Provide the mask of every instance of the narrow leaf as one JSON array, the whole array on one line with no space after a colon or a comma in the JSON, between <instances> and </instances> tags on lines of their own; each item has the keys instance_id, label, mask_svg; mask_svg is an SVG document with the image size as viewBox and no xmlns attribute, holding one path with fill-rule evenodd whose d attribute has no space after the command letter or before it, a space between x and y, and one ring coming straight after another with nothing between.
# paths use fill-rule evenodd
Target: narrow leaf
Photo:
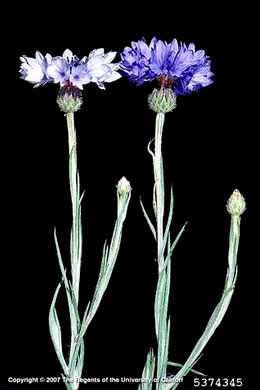
<instances>
[{"instance_id":1,"label":"narrow leaf","mask_svg":"<svg viewBox=\"0 0 260 390\"><path fill-rule=\"evenodd\" d=\"M170 249L170 258L171 256L173 251L181 236L184 230L187 223L188 222L186 222L178 234Z\"/></svg>"},{"instance_id":2,"label":"narrow leaf","mask_svg":"<svg viewBox=\"0 0 260 390\"><path fill-rule=\"evenodd\" d=\"M167 365L178 367L183 367L183 365L178 363L172 362L168 362ZM189 371L191 372L198 375L203 376L207 376L207 375L200 372L196 370L192 369Z\"/></svg>"},{"instance_id":3,"label":"narrow leaf","mask_svg":"<svg viewBox=\"0 0 260 390\"><path fill-rule=\"evenodd\" d=\"M79 317L77 310L77 306L74 298L74 305L73 303L73 299L72 297L73 293L71 289L70 290L70 286L63 263L56 234L56 229L54 232L54 236L57 253L60 267L62 275L65 285L65 287L67 298L71 323L71 331L72 337L73 339L77 337L78 331L80 327L80 325L78 325ZM71 362L73 352L73 348L71 346L70 361Z\"/></svg>"},{"instance_id":4,"label":"narrow leaf","mask_svg":"<svg viewBox=\"0 0 260 390\"><path fill-rule=\"evenodd\" d=\"M141 207L147 222L152 232L155 239L156 240L157 240L156 236L156 232L154 227L148 216L148 214L147 214L143 204L141 200L141 197L140 200Z\"/></svg>"},{"instance_id":5,"label":"narrow leaf","mask_svg":"<svg viewBox=\"0 0 260 390\"><path fill-rule=\"evenodd\" d=\"M138 386L138 390L152 390L154 374L155 366L155 359L154 354L152 348L147 355L147 359L142 373L142 379L145 381Z\"/></svg>"},{"instance_id":6,"label":"narrow leaf","mask_svg":"<svg viewBox=\"0 0 260 390\"><path fill-rule=\"evenodd\" d=\"M61 284L62 283L59 283L55 291L52 302L50 307L49 316L49 328L54 347L59 361L62 367L65 374L67 375L68 371L68 369L67 365L63 356L61 338L61 330L57 314L55 308L55 306L59 290L60 290Z\"/></svg>"},{"instance_id":7,"label":"narrow leaf","mask_svg":"<svg viewBox=\"0 0 260 390\"><path fill-rule=\"evenodd\" d=\"M159 259L158 261L160 262L160 260L164 253L166 245L168 239L168 235L170 228L173 214L174 198L173 193L173 189L171 186L170 203L170 208L167 222L165 230L163 239L163 243Z\"/></svg>"}]
</instances>

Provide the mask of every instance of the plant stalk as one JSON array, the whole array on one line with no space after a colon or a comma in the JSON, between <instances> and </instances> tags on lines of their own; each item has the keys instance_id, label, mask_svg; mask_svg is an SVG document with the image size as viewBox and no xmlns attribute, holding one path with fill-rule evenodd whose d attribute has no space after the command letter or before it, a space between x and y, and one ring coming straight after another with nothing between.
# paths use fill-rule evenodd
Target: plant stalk
<instances>
[{"instance_id":1,"label":"plant stalk","mask_svg":"<svg viewBox=\"0 0 260 390\"><path fill-rule=\"evenodd\" d=\"M159 275L163 267L164 261L162 250L163 242L163 231L164 205L165 199L164 192L165 194L164 185L164 179L163 162L161 146L162 146L162 139L163 127L165 118L165 114L159 112L156 117L155 134L155 143L154 166L154 178L155 206L155 210L157 226L157 252L158 270Z\"/></svg>"},{"instance_id":2,"label":"plant stalk","mask_svg":"<svg viewBox=\"0 0 260 390\"><path fill-rule=\"evenodd\" d=\"M74 122L74 113L67 113L66 115L68 132L69 156L69 169L70 189L72 205L72 219L71 242L71 265L72 283L72 287L77 305L78 305L79 299L80 270L81 266L82 244L81 212L80 207L79 180L79 176L77 170L77 145L76 132Z\"/></svg>"}]
</instances>

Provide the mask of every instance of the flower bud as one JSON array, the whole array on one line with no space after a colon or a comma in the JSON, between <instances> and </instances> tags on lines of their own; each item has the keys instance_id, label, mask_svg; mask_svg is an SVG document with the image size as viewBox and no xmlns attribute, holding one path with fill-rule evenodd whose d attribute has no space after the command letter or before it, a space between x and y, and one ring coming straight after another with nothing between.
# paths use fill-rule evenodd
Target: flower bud
<instances>
[{"instance_id":1,"label":"flower bud","mask_svg":"<svg viewBox=\"0 0 260 390\"><path fill-rule=\"evenodd\" d=\"M131 189L130 182L124 177L122 177L119 181L117 186L117 190L119 195L126 195L130 193Z\"/></svg>"},{"instance_id":2,"label":"flower bud","mask_svg":"<svg viewBox=\"0 0 260 390\"><path fill-rule=\"evenodd\" d=\"M157 113L164 113L171 112L176 106L176 96L173 92L171 88L162 88L158 89L154 89L152 93L148 96L148 100L149 108L151 109Z\"/></svg>"},{"instance_id":3,"label":"flower bud","mask_svg":"<svg viewBox=\"0 0 260 390\"><path fill-rule=\"evenodd\" d=\"M226 206L229 213L234 216L239 216L244 213L244 212L246 208L246 203L244 198L239 191L240 190L235 189L228 201Z\"/></svg>"}]
</instances>

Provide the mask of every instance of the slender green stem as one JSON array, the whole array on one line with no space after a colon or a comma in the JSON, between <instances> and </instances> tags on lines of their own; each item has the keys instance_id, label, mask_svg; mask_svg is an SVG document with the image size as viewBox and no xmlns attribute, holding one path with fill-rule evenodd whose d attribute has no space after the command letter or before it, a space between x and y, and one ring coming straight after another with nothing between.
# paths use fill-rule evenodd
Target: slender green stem
<instances>
[{"instance_id":1,"label":"slender green stem","mask_svg":"<svg viewBox=\"0 0 260 390\"><path fill-rule=\"evenodd\" d=\"M71 241L70 245L71 247L71 263L72 285L72 293L75 301L76 311L78 311L79 294L80 274L82 250L82 235L80 195L80 188L79 175L77 171L77 147L76 132L74 122L74 113L67 113L66 117L67 119L69 154L69 173L70 189L72 205L72 218ZM74 320L75 316L71 312L71 336L70 353L69 366L71 369L72 360L76 345L75 337L76 337L79 331L77 321Z\"/></svg>"},{"instance_id":2,"label":"slender green stem","mask_svg":"<svg viewBox=\"0 0 260 390\"><path fill-rule=\"evenodd\" d=\"M235 215L231 215L230 233L229 242L228 264L228 273L225 287L227 290L231 288L232 288L235 275L237 271L237 258L238 248L240 236L240 216Z\"/></svg>"},{"instance_id":3,"label":"slender green stem","mask_svg":"<svg viewBox=\"0 0 260 390\"><path fill-rule=\"evenodd\" d=\"M69 152L70 162L71 160L70 167L70 186L71 196L73 208L73 218L75 215L75 204L76 204L75 200L77 184L77 180L76 176L77 172L77 161L76 140L76 134L74 122L74 113L67 113L66 116L67 122L68 136Z\"/></svg>"},{"instance_id":4,"label":"slender green stem","mask_svg":"<svg viewBox=\"0 0 260 390\"><path fill-rule=\"evenodd\" d=\"M155 149L153 162L154 168L154 191L155 197L154 204L156 220L157 244L158 277L158 281L155 302L155 325L157 340L157 362L156 375L158 379L166 376L166 372L168 356L168 349L169 337L170 323L167 318L168 314L168 307L170 287L170 260L166 269L165 267L164 252L165 248L163 220L164 220L165 199L164 176L162 150L162 138L165 114L159 112L156 117L155 132ZM156 389L160 390L162 386L160 379L156 384Z\"/></svg>"},{"instance_id":5,"label":"slender green stem","mask_svg":"<svg viewBox=\"0 0 260 390\"><path fill-rule=\"evenodd\" d=\"M162 313L165 298L164 293L166 273L164 269L164 249L163 251L164 236L163 221L165 204L164 189L164 173L163 168L162 145L162 141L163 127L165 118L165 114L161 113L156 114L155 133L155 149L153 157L154 179L154 192L155 196L154 205L156 220L157 257L158 265L158 282L155 307L155 325L158 344L161 344L159 338L160 332L159 330L160 324L164 326L166 324L162 324L161 311ZM167 321L165 317L163 321Z\"/></svg>"},{"instance_id":6,"label":"slender green stem","mask_svg":"<svg viewBox=\"0 0 260 390\"><path fill-rule=\"evenodd\" d=\"M163 390L164 382L162 379L166 377L167 373L168 357L170 329L170 320L168 317L168 308L170 291L171 273L171 255L180 237L184 230L185 224L177 236L173 243L171 243L170 233L170 229L173 213L173 192L171 188L171 192L169 212L165 229L164 228L165 194L162 149L162 137L165 118L165 113L157 113L155 127L155 149L153 153L150 149L150 142L148 146L148 150L153 159L154 179L153 204L156 221L156 229L153 225L141 201L141 206L145 217L151 229L157 244L158 278L154 307L155 329L157 341L156 372L156 390ZM143 373L153 375L155 370L155 358L153 358L153 365L151 365L151 355L154 351L151 351L147 358ZM139 390L151 390L153 382L139 386Z\"/></svg>"},{"instance_id":7,"label":"slender green stem","mask_svg":"<svg viewBox=\"0 0 260 390\"><path fill-rule=\"evenodd\" d=\"M154 166L155 194L155 201L157 228L157 252L158 268L159 274L163 267L163 263L164 263L162 247L163 247L163 228L164 206L164 180L163 161L161 147L162 143L162 139L163 127L165 118L165 114L159 112L156 117L155 134L155 143Z\"/></svg>"},{"instance_id":8,"label":"slender green stem","mask_svg":"<svg viewBox=\"0 0 260 390\"><path fill-rule=\"evenodd\" d=\"M80 202L79 185L79 177L77 171L77 149L76 132L74 122L74 113L66 113L68 133L69 153L69 169L70 187L72 206L72 220L71 243L71 264L72 282L72 286L76 302L78 305L79 297L80 271L81 265L82 245L81 218Z\"/></svg>"},{"instance_id":9,"label":"slender green stem","mask_svg":"<svg viewBox=\"0 0 260 390\"><path fill-rule=\"evenodd\" d=\"M141 201L141 206L145 217L151 229L157 244L158 279L154 307L155 328L157 341L156 372L156 390L161 390L163 385L162 378L166 377L166 373L168 360L169 336L170 332L170 321L168 318L168 308L170 289L171 261L171 254L178 240L184 229L184 226L179 234L173 244L171 244L170 237L170 228L173 210L173 194L171 190L170 208L166 226L164 231L165 188L164 190L164 177L162 151L162 136L165 117L165 113L157 113L155 128L155 149L153 153L150 149L150 142L148 146L148 150L153 159L154 178L153 205L156 221L156 227L154 227ZM155 368L155 356L154 358L152 349L147 357L143 372L143 377L151 376L151 383L145 383L139 386L139 390L152 390L153 380Z\"/></svg>"}]
</instances>

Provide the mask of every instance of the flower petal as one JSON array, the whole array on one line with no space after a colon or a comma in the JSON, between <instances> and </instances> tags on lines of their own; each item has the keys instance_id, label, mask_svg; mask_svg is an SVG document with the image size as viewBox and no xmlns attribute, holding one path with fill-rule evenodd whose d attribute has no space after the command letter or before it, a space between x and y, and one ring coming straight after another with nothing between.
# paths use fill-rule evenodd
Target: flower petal
<instances>
[{"instance_id":1,"label":"flower petal","mask_svg":"<svg viewBox=\"0 0 260 390\"><path fill-rule=\"evenodd\" d=\"M63 54L62 56L66 61L67 59L69 63L72 61L73 55L72 51L68 49L66 49Z\"/></svg>"}]
</instances>

